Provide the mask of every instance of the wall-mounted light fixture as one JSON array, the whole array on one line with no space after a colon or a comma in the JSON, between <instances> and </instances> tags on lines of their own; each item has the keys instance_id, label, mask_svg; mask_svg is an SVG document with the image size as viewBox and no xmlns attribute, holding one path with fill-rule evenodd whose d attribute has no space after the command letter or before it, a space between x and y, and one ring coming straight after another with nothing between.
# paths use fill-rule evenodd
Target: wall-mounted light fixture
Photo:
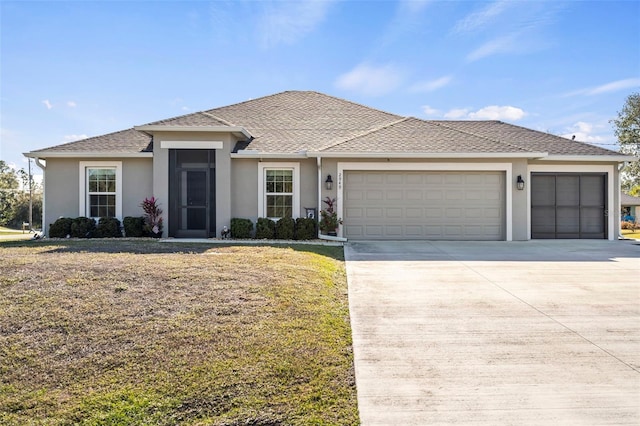
<instances>
[{"instance_id":1,"label":"wall-mounted light fixture","mask_svg":"<svg viewBox=\"0 0 640 426\"><path fill-rule=\"evenodd\" d=\"M333 186L333 181L331 175L327 175L327 180L326 178L325 185L327 190L332 190Z\"/></svg>"},{"instance_id":2,"label":"wall-mounted light fixture","mask_svg":"<svg viewBox=\"0 0 640 426\"><path fill-rule=\"evenodd\" d=\"M519 190L523 190L525 186L525 182L520 174L519 176L518 174L517 179L517 189Z\"/></svg>"}]
</instances>

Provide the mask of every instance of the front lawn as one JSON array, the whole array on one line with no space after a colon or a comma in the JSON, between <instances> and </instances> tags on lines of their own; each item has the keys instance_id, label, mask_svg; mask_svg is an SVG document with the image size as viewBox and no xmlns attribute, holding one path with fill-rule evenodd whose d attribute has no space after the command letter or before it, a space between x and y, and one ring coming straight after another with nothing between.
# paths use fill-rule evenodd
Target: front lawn
<instances>
[{"instance_id":1,"label":"front lawn","mask_svg":"<svg viewBox=\"0 0 640 426\"><path fill-rule=\"evenodd\" d=\"M144 240L90 240L82 241L0 242L0 424L17 425L27 424L280 425L352 425L358 423L345 271L341 247L305 246L284 247L192 245Z\"/></svg>"}]
</instances>

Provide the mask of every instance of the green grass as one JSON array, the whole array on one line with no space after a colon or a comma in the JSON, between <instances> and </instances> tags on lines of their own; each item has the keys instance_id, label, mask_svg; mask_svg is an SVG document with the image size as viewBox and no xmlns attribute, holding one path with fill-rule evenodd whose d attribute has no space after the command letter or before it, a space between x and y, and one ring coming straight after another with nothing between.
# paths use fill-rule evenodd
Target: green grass
<instances>
[{"instance_id":1,"label":"green grass","mask_svg":"<svg viewBox=\"0 0 640 426\"><path fill-rule=\"evenodd\" d=\"M341 247L307 246L277 247L192 245L144 240L137 241L89 240L83 241L0 242L0 424L169 425L358 425L345 272Z\"/></svg>"}]
</instances>

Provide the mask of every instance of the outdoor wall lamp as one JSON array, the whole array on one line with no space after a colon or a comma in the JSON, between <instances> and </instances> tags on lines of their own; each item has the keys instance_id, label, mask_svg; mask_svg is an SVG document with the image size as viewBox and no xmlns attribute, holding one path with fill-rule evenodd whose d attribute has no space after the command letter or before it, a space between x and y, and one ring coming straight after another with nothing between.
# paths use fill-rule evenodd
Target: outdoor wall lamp
<instances>
[{"instance_id":1,"label":"outdoor wall lamp","mask_svg":"<svg viewBox=\"0 0 640 426\"><path fill-rule=\"evenodd\" d=\"M517 189L519 190L523 190L525 185L525 182L520 174L519 176L518 174L517 179Z\"/></svg>"},{"instance_id":2,"label":"outdoor wall lamp","mask_svg":"<svg viewBox=\"0 0 640 426\"><path fill-rule=\"evenodd\" d=\"M327 180L326 178L325 185L327 190L332 190L333 185L333 181L331 175L327 175Z\"/></svg>"}]
</instances>

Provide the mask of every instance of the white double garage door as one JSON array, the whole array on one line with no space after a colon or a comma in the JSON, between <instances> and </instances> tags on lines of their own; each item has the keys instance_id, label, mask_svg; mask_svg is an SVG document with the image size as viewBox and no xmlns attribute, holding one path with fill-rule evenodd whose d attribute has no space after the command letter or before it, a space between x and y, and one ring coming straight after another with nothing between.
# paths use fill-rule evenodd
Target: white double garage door
<instances>
[{"instance_id":1,"label":"white double garage door","mask_svg":"<svg viewBox=\"0 0 640 426\"><path fill-rule=\"evenodd\" d=\"M505 215L505 173L501 171L399 171L345 170L343 194L343 236L349 239L386 239L465 240L504 240L506 224Z\"/></svg>"}]
</instances>

